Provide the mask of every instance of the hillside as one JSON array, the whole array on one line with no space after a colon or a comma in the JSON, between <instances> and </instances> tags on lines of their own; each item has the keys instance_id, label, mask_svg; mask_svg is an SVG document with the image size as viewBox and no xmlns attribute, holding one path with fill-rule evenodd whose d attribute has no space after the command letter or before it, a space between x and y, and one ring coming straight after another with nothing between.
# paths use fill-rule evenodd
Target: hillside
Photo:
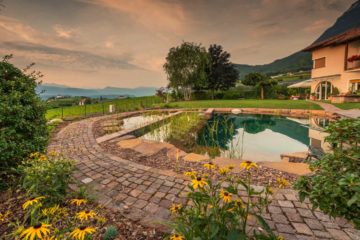
<instances>
[{"instance_id":1,"label":"hillside","mask_svg":"<svg viewBox=\"0 0 360 240\"><path fill-rule=\"evenodd\" d=\"M155 94L156 88L150 87L141 87L130 89L132 88L124 88L108 87L100 89L95 89L75 88L54 84L42 84L37 87L37 92L40 94L41 98L46 99L50 97L59 95L64 96L83 96L95 98L99 97L112 98L116 98L119 96L133 96L137 97L144 96L150 96Z\"/></svg>"},{"instance_id":2,"label":"hillside","mask_svg":"<svg viewBox=\"0 0 360 240\"><path fill-rule=\"evenodd\" d=\"M298 52L296 53L284 58L276 60L273 62L268 64L260 65L235 64L236 69L240 72L240 78L242 78L249 73L253 72L257 72L271 75L275 75L285 73L291 72L308 71L312 68L312 63L311 54L307 52Z\"/></svg>"}]
</instances>

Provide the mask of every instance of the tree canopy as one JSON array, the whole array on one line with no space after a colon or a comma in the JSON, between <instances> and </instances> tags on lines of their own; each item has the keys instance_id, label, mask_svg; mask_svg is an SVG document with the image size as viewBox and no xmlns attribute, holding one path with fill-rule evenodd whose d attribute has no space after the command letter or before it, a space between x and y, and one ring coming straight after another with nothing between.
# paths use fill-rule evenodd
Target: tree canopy
<instances>
[{"instance_id":1,"label":"tree canopy","mask_svg":"<svg viewBox=\"0 0 360 240\"><path fill-rule=\"evenodd\" d=\"M169 82L169 86L175 89L182 94L185 100L190 100L193 89L200 89L205 87L207 78L206 69L208 65L209 61L209 57L207 53L205 48L198 44L188 42L184 42L179 46L171 48L166 58L166 62L164 65L164 69L167 74Z\"/></svg>"},{"instance_id":2,"label":"tree canopy","mask_svg":"<svg viewBox=\"0 0 360 240\"><path fill-rule=\"evenodd\" d=\"M261 99L264 99L265 97L265 89L272 86L277 84L277 81L271 79L267 76L263 74L259 73L250 73L245 76L245 77L242 81L242 82L244 85L253 86L259 87L261 91Z\"/></svg>"},{"instance_id":3,"label":"tree canopy","mask_svg":"<svg viewBox=\"0 0 360 240\"><path fill-rule=\"evenodd\" d=\"M228 52L224 51L222 46L214 44L209 47L208 51L210 59L208 78L207 84L207 88L213 92L217 90L227 90L232 87L235 87L236 82L238 79L238 73L234 66L230 61L230 56L231 56Z\"/></svg>"}]
</instances>

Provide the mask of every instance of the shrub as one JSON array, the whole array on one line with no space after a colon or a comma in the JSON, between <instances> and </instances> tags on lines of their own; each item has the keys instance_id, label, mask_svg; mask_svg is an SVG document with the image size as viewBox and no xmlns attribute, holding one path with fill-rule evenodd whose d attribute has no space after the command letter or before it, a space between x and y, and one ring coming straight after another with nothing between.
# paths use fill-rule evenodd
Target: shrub
<instances>
[{"instance_id":1,"label":"shrub","mask_svg":"<svg viewBox=\"0 0 360 240\"><path fill-rule=\"evenodd\" d=\"M74 163L66 159L59 155L53 154L49 154L48 156L38 153L33 153L28 160L24 161L23 165L19 166L19 169L22 176L22 186L27 192L29 196L45 196L48 202L55 203L61 202L64 198L68 189L68 185L73 181L71 176L74 170Z\"/></svg>"},{"instance_id":2,"label":"shrub","mask_svg":"<svg viewBox=\"0 0 360 240\"><path fill-rule=\"evenodd\" d=\"M230 173L232 167L219 168L211 163L205 164L204 167L209 169L208 174L201 175L196 172L186 172L185 175L191 177L191 182L188 187L189 191L187 198L188 205L184 206L180 204L173 204L170 209L173 217L169 225L174 229L172 234L168 239L215 239L219 240L236 239L268 239L277 239L277 237L272 231L260 214L264 211L265 207L269 204L269 196L272 192L271 188L267 186L262 191L256 191L251 185L251 179L250 168L257 168L257 164L246 161L239 165L244 168L248 176L244 179ZM238 195L240 190L246 191L246 196L242 198ZM253 229L249 228L249 221L259 226ZM213 171L219 171L221 177L217 178ZM285 181L280 182L285 186Z\"/></svg>"},{"instance_id":3,"label":"shrub","mask_svg":"<svg viewBox=\"0 0 360 240\"><path fill-rule=\"evenodd\" d=\"M311 176L303 176L295 183L295 188L299 190L300 199L303 201L306 197L310 199L314 209L318 207L319 209L333 217L343 217L354 223L357 228L360 228L360 160L360 120L345 119L331 124L326 131L330 134L326 139L333 147L333 152L326 154L322 159L310 162L310 167L313 172Z\"/></svg>"},{"instance_id":4,"label":"shrub","mask_svg":"<svg viewBox=\"0 0 360 240\"><path fill-rule=\"evenodd\" d=\"M9 57L5 57L0 63L0 154L0 171L8 172L10 168L15 167L32 152L40 152L44 150L47 143L48 135L45 117L46 108L35 91L37 84L36 82L40 74L28 74L24 71L20 70L8 62Z\"/></svg>"},{"instance_id":5,"label":"shrub","mask_svg":"<svg viewBox=\"0 0 360 240\"><path fill-rule=\"evenodd\" d=\"M103 236L103 240L112 240L116 238L118 234L118 231L116 227L112 225L110 225L106 230L106 231Z\"/></svg>"}]
</instances>

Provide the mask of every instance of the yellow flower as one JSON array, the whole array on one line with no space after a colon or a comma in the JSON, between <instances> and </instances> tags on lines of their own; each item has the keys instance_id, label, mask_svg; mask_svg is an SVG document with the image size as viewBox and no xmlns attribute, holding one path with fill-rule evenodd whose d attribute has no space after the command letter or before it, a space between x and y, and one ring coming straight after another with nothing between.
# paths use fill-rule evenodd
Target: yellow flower
<instances>
[{"instance_id":1,"label":"yellow flower","mask_svg":"<svg viewBox=\"0 0 360 240\"><path fill-rule=\"evenodd\" d=\"M89 234L93 234L95 232L95 228L83 226L80 227L75 229L70 233L70 237L77 240L84 240L86 235Z\"/></svg>"},{"instance_id":2,"label":"yellow flower","mask_svg":"<svg viewBox=\"0 0 360 240\"><path fill-rule=\"evenodd\" d=\"M46 155L42 154L38 157L38 160L43 161L47 161L48 159Z\"/></svg>"},{"instance_id":3,"label":"yellow flower","mask_svg":"<svg viewBox=\"0 0 360 240\"><path fill-rule=\"evenodd\" d=\"M276 239L277 240L286 240L281 236L277 236Z\"/></svg>"},{"instance_id":4,"label":"yellow flower","mask_svg":"<svg viewBox=\"0 0 360 240\"><path fill-rule=\"evenodd\" d=\"M23 209L25 209L32 205L40 203L41 200L45 198L44 196L40 196L40 197L33 198L27 201L22 205Z\"/></svg>"},{"instance_id":5,"label":"yellow flower","mask_svg":"<svg viewBox=\"0 0 360 240\"><path fill-rule=\"evenodd\" d=\"M238 199L234 201L236 207L238 207L240 209L244 208L244 204L243 201L242 201Z\"/></svg>"},{"instance_id":6,"label":"yellow flower","mask_svg":"<svg viewBox=\"0 0 360 240\"><path fill-rule=\"evenodd\" d=\"M0 212L0 222L5 222L10 214L10 211L7 211L3 213Z\"/></svg>"},{"instance_id":7,"label":"yellow flower","mask_svg":"<svg viewBox=\"0 0 360 240\"><path fill-rule=\"evenodd\" d=\"M40 154L39 152L33 152L35 153L31 153L29 157L32 158L37 158L41 155Z\"/></svg>"},{"instance_id":8,"label":"yellow flower","mask_svg":"<svg viewBox=\"0 0 360 240\"><path fill-rule=\"evenodd\" d=\"M87 202L87 200L85 199L72 199L70 202L71 204L79 206L83 204L86 204Z\"/></svg>"},{"instance_id":9,"label":"yellow flower","mask_svg":"<svg viewBox=\"0 0 360 240\"><path fill-rule=\"evenodd\" d=\"M222 175L226 175L230 170L228 167L224 167L219 169L219 173Z\"/></svg>"},{"instance_id":10,"label":"yellow flower","mask_svg":"<svg viewBox=\"0 0 360 240\"><path fill-rule=\"evenodd\" d=\"M215 169L217 167L211 162L204 164L203 166L209 170Z\"/></svg>"},{"instance_id":11,"label":"yellow flower","mask_svg":"<svg viewBox=\"0 0 360 240\"><path fill-rule=\"evenodd\" d=\"M277 178L277 181L279 188L283 188L289 185L289 182L284 178Z\"/></svg>"},{"instance_id":12,"label":"yellow flower","mask_svg":"<svg viewBox=\"0 0 360 240\"><path fill-rule=\"evenodd\" d=\"M93 210L89 210L87 211L82 211L76 214L76 217L82 221L94 218L96 215L96 214Z\"/></svg>"},{"instance_id":13,"label":"yellow flower","mask_svg":"<svg viewBox=\"0 0 360 240\"><path fill-rule=\"evenodd\" d=\"M106 219L105 217L99 216L97 217L96 218L96 219L100 225L101 225L105 224L107 220Z\"/></svg>"},{"instance_id":14,"label":"yellow flower","mask_svg":"<svg viewBox=\"0 0 360 240\"><path fill-rule=\"evenodd\" d=\"M45 216L51 216L55 215L55 213L59 211L60 207L59 205L55 205L52 207L43 209L42 211L42 215Z\"/></svg>"},{"instance_id":15,"label":"yellow flower","mask_svg":"<svg viewBox=\"0 0 360 240\"><path fill-rule=\"evenodd\" d=\"M182 205L180 204L172 204L171 208L170 206L170 211L174 214L178 213L182 207Z\"/></svg>"},{"instance_id":16,"label":"yellow flower","mask_svg":"<svg viewBox=\"0 0 360 240\"><path fill-rule=\"evenodd\" d=\"M252 168L258 168L257 164L253 162L249 161L242 161L244 162L240 163L240 167L245 169L248 170Z\"/></svg>"},{"instance_id":17,"label":"yellow flower","mask_svg":"<svg viewBox=\"0 0 360 240\"><path fill-rule=\"evenodd\" d=\"M266 192L270 194L273 194L273 189L269 186L266 187Z\"/></svg>"},{"instance_id":18,"label":"yellow flower","mask_svg":"<svg viewBox=\"0 0 360 240\"><path fill-rule=\"evenodd\" d=\"M202 188L206 185L208 185L208 184L204 179L203 177L199 177L199 176L195 178L192 181L192 185L194 189L197 189L198 187Z\"/></svg>"},{"instance_id":19,"label":"yellow flower","mask_svg":"<svg viewBox=\"0 0 360 240\"><path fill-rule=\"evenodd\" d=\"M170 240L185 240L184 236L177 234L173 234L170 238Z\"/></svg>"},{"instance_id":20,"label":"yellow flower","mask_svg":"<svg viewBox=\"0 0 360 240\"><path fill-rule=\"evenodd\" d=\"M222 189L220 192L220 196L223 200L225 203L226 201L226 203L231 201L231 198L232 194Z\"/></svg>"},{"instance_id":21,"label":"yellow flower","mask_svg":"<svg viewBox=\"0 0 360 240\"><path fill-rule=\"evenodd\" d=\"M42 239L46 237L50 232L49 227L52 225L40 223L38 224L37 224L24 230L20 235L23 239L24 240L28 240L28 239L32 240L36 237L40 239Z\"/></svg>"},{"instance_id":22,"label":"yellow flower","mask_svg":"<svg viewBox=\"0 0 360 240\"><path fill-rule=\"evenodd\" d=\"M193 177L191 178L196 177L197 173L196 171L187 171L189 172L185 172L184 175L188 177Z\"/></svg>"}]
</instances>

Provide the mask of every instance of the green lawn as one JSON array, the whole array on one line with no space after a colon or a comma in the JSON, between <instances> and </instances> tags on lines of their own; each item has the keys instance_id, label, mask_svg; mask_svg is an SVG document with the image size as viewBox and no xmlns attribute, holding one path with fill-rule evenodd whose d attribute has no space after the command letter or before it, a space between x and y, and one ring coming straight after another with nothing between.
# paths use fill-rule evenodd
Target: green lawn
<instances>
[{"instance_id":1,"label":"green lawn","mask_svg":"<svg viewBox=\"0 0 360 240\"><path fill-rule=\"evenodd\" d=\"M332 104L337 107L345 110L354 109L360 109L360 103L341 103L337 104Z\"/></svg>"},{"instance_id":2,"label":"green lawn","mask_svg":"<svg viewBox=\"0 0 360 240\"><path fill-rule=\"evenodd\" d=\"M142 97L125 99L108 101L102 103L96 104L91 104L84 106L74 106L59 108L49 109L46 114L46 119L61 118L74 118L85 117L87 116L104 114L108 113L110 103L115 105L116 112L132 111L144 108L149 108L156 104L161 102L160 98L153 96L148 97Z\"/></svg>"},{"instance_id":3,"label":"green lawn","mask_svg":"<svg viewBox=\"0 0 360 240\"><path fill-rule=\"evenodd\" d=\"M244 100L211 100L191 101L177 102L166 104L173 108L179 107L180 108L264 108L287 109L302 109L317 110L321 110L322 108L316 104L302 100L251 100L248 99Z\"/></svg>"}]
</instances>

